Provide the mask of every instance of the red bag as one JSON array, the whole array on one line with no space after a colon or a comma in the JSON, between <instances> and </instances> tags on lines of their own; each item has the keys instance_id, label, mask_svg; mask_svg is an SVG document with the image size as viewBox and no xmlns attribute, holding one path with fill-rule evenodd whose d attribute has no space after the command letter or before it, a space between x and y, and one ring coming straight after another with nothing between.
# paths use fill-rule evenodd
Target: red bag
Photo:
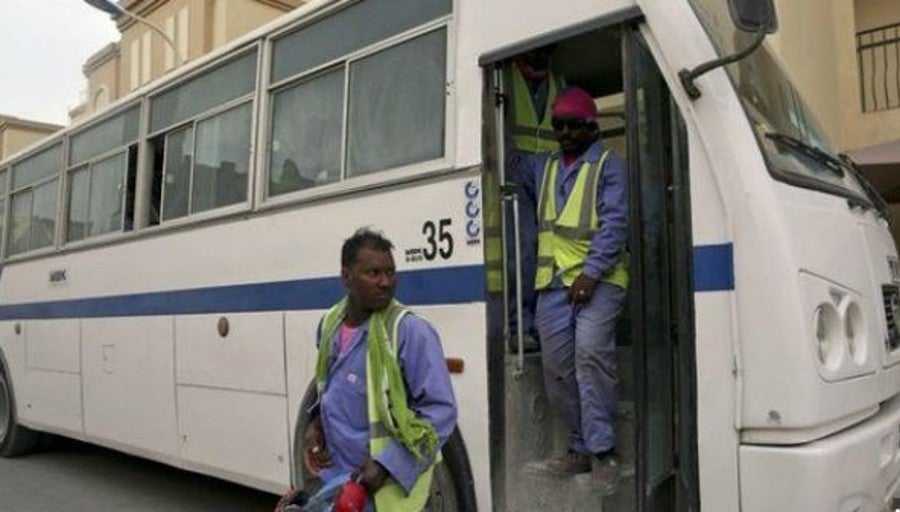
<instances>
[{"instance_id":1,"label":"red bag","mask_svg":"<svg viewBox=\"0 0 900 512\"><path fill-rule=\"evenodd\" d=\"M349 480L342 488L340 492L334 500L333 507L333 512L361 512L365 509L367 498L367 493L365 487L356 481Z\"/></svg>"}]
</instances>

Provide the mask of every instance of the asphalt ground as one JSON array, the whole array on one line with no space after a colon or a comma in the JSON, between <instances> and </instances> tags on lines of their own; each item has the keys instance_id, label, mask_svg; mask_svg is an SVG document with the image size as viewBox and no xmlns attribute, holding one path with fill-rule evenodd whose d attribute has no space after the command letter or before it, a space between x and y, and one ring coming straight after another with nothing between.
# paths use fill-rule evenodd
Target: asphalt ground
<instances>
[{"instance_id":1,"label":"asphalt ground","mask_svg":"<svg viewBox=\"0 0 900 512\"><path fill-rule=\"evenodd\" d=\"M188 512L271 512L277 499L274 495L123 454L95 446L64 439L54 439L50 446L30 455L8 459L0 458L0 512L104 512L108 511L143 512L157 511Z\"/></svg>"}]
</instances>

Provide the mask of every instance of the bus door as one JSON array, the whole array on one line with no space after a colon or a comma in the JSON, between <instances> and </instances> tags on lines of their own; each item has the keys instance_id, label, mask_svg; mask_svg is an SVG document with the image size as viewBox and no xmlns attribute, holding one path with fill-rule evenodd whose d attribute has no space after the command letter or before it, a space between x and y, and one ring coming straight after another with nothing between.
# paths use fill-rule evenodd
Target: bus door
<instances>
[{"instance_id":1,"label":"bus door","mask_svg":"<svg viewBox=\"0 0 900 512\"><path fill-rule=\"evenodd\" d=\"M604 512L696 510L696 459L693 342L690 276L691 247L684 126L655 63L634 25L618 23L563 38L523 44L520 55L511 52L484 63L484 175L485 255L488 289L488 337L491 468L494 510L536 511L551 510L597 510L600 503ZM631 285L617 331L619 402L615 424L622 479L615 494L602 496L588 473L565 479L538 477L525 470L530 462L566 453L570 432L546 395L542 371L540 340L534 344L527 320L528 294L535 284L527 268L529 251L536 251L535 238L528 235L535 229L534 201L521 181L542 157L519 150L513 135L525 133L533 141L553 137L541 129L526 131L514 127L509 113L516 99L510 69L521 54L543 47L553 71L568 85L577 85L591 94L599 108L598 123L603 144L627 162L630 185L630 219L629 242Z\"/></svg>"},{"instance_id":2,"label":"bus door","mask_svg":"<svg viewBox=\"0 0 900 512\"><path fill-rule=\"evenodd\" d=\"M695 372L691 263L692 257L686 128L672 97L640 32L634 27L625 36L626 92L631 198L631 232L629 244L631 251L631 335L634 351L637 440L637 509L648 512L700 510L697 490Z\"/></svg>"}]
</instances>

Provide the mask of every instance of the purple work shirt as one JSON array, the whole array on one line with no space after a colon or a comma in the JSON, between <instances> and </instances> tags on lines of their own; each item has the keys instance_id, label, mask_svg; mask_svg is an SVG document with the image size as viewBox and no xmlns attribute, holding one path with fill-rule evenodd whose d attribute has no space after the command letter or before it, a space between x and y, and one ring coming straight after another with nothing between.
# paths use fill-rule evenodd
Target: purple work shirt
<instances>
[{"instance_id":1,"label":"purple work shirt","mask_svg":"<svg viewBox=\"0 0 900 512\"><path fill-rule=\"evenodd\" d=\"M367 405L366 364L366 343L368 327L367 321L350 338L348 348L342 352L338 349L339 329L332 340L332 354L325 386L319 407L327 448L332 458L332 465L321 472L321 478L325 481L358 468L369 455L369 421ZM401 320L398 336L398 360L404 377L409 407L421 418L434 425L441 447L455 428L457 415L455 400L439 337L434 328L425 320L413 314L408 314ZM431 460L421 462L399 442L392 439L386 449L376 459L407 492L411 490L421 473L431 465Z\"/></svg>"},{"instance_id":2,"label":"purple work shirt","mask_svg":"<svg viewBox=\"0 0 900 512\"><path fill-rule=\"evenodd\" d=\"M624 161L615 154L610 153L603 166L598 188L597 214L601 225L593 236L583 272L590 277L598 279L611 272L620 259L627 241L628 209L627 171ZM559 168L555 185L557 214L561 212L573 189L579 170L584 162L594 163L600 159L604 150L602 143L599 139L593 144L577 159L567 166L559 151L549 154L545 153L518 164L519 172L527 174L521 180L525 193L536 207L547 160L551 157L559 159ZM557 278L551 286L558 287L564 286ZM537 225L522 227L537 230Z\"/></svg>"}]
</instances>

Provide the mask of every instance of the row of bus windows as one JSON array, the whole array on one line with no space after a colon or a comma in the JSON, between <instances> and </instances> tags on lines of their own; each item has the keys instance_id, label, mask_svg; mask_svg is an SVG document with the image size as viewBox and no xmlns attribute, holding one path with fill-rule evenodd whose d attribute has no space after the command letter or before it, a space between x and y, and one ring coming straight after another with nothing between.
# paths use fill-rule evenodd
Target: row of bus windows
<instances>
[{"instance_id":1,"label":"row of bus windows","mask_svg":"<svg viewBox=\"0 0 900 512\"><path fill-rule=\"evenodd\" d=\"M444 150L446 75L446 30L440 29L364 58L343 63L311 78L292 83L274 93L269 158L269 195L275 195L441 157ZM347 147L342 153L342 141Z\"/></svg>"},{"instance_id":2,"label":"row of bus windows","mask_svg":"<svg viewBox=\"0 0 900 512\"><path fill-rule=\"evenodd\" d=\"M54 246L58 208L63 207L63 242L68 243L159 224L231 205L246 204L251 176L258 52L255 47L149 99L146 120L147 156L138 154L143 109L138 103L69 136L65 152L61 141L0 170L0 229L6 228L5 212L9 211L5 254L14 255ZM403 0L414 15L387 16L391 3L380 0L359 3L333 16L278 37L272 49L274 67L268 112L262 113L260 127L267 130L266 197L278 196L359 176L442 158L445 153L447 74L447 29L442 24L375 51L360 51L374 36L386 37L449 12L449 0ZM382 26L325 63L301 53L290 55L297 41L307 40L311 32L346 31L339 21L376 16ZM147 162L148 186L137 187L139 158ZM145 194L146 222L136 220L137 193Z\"/></svg>"}]
</instances>

